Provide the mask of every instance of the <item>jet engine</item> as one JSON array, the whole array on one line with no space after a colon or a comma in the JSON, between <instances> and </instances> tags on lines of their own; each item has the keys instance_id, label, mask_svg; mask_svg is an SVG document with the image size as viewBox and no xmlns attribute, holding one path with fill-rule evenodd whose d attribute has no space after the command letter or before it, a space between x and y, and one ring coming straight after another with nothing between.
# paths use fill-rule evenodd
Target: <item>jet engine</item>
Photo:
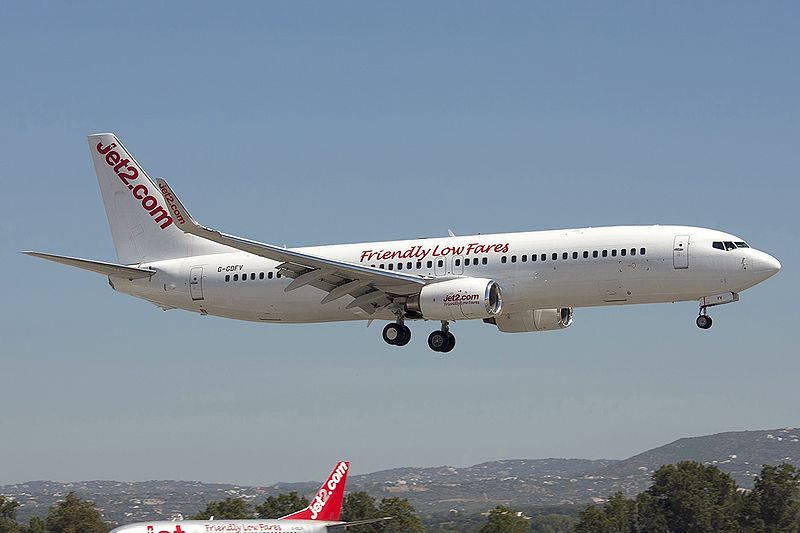
<instances>
[{"instance_id":1,"label":"jet engine","mask_svg":"<svg viewBox=\"0 0 800 533\"><path fill-rule=\"evenodd\" d=\"M494 317L484 319L484 322L495 324L500 331L512 333L521 332L531 332L564 329L570 326L573 320L573 308L569 307L564 308L550 309L540 309L511 313L500 314Z\"/></svg>"},{"instance_id":2,"label":"jet engine","mask_svg":"<svg viewBox=\"0 0 800 533\"><path fill-rule=\"evenodd\" d=\"M502 309L502 299L500 285L491 279L479 278L460 278L435 283L424 286L419 294L410 296L406 302L406 311L411 314L418 315L426 319L441 320L484 319L499 315Z\"/></svg>"}]
</instances>

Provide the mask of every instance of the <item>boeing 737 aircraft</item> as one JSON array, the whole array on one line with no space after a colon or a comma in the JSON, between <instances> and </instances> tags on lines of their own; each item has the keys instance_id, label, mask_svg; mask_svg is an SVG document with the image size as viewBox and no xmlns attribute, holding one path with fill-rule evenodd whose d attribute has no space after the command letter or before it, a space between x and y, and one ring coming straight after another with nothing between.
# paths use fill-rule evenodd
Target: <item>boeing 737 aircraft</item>
<instances>
[{"instance_id":1,"label":"boeing 737 aircraft","mask_svg":"<svg viewBox=\"0 0 800 533\"><path fill-rule=\"evenodd\" d=\"M388 320L382 338L391 345L405 346L411 338L408 320L438 320L442 325L427 338L431 350L448 353L456 343L449 322L477 319L494 326L501 332L531 332L569 328L576 307L699 300L698 328L707 329L713 324L707 311L709 307L738 301L740 293L779 272L780 264L774 257L750 247L742 238L716 230L682 226L625 226L539 231L294 248L280 247L230 235L199 225L163 179L154 182L112 133L90 135L88 139L118 258L118 264L35 252L23 253L107 275L113 289L150 301L165 310L179 308L206 315L273 323L304 323L355 320Z\"/></svg>"},{"instance_id":2,"label":"boeing 737 aircraft","mask_svg":"<svg viewBox=\"0 0 800 533\"><path fill-rule=\"evenodd\" d=\"M341 531L347 528L391 519L388 517L349 522L341 522L340 518L349 463L343 461L338 463L328 478L322 485L309 505L304 509L278 519L250 520L202 520L147 522L126 525L114 529L111 533L260 533L277 532L322 533Z\"/></svg>"}]
</instances>

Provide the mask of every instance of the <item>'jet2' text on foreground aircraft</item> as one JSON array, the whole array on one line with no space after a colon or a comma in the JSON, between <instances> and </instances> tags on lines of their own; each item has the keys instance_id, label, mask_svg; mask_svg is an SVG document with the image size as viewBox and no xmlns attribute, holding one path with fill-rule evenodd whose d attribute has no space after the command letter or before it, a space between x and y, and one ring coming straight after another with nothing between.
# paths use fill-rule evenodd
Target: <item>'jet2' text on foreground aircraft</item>
<instances>
[{"instance_id":1,"label":"'jet2' text on foreground aircraft","mask_svg":"<svg viewBox=\"0 0 800 533\"><path fill-rule=\"evenodd\" d=\"M351 527L387 520L389 517L349 522L341 522L340 518L349 463L341 460L336 466L328 478L322 485L309 505L304 509L278 519L240 520L186 520L163 522L144 522L122 526L114 529L111 533L256 533L279 532L322 533L341 531Z\"/></svg>"},{"instance_id":2,"label":"'jet2' text on foreground aircraft","mask_svg":"<svg viewBox=\"0 0 800 533\"><path fill-rule=\"evenodd\" d=\"M456 343L448 322L478 318L504 332L530 332L565 328L571 325L574 307L700 300L697 326L706 330L712 323L707 307L738 301L740 292L778 273L781 264L772 256L752 248L739 237L709 229L679 226L626 226L542 231L338 245L290 249L240 238L201 226L194 220L164 180L153 181L113 134L94 134L88 140L120 264L32 252L28 254L107 275L114 289L149 301L165 309L176 308L249 321L300 323L352 320L390 320L382 332L385 342L402 347L412 338L406 320L441 320L441 328L430 334L427 342L434 351L449 352Z\"/></svg>"}]
</instances>

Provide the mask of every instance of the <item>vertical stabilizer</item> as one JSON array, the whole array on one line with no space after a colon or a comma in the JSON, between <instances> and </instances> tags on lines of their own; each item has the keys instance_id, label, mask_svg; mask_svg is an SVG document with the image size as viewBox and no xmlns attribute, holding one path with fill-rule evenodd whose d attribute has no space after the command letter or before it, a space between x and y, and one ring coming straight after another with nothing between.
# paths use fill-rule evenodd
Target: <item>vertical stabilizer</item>
<instances>
[{"instance_id":1,"label":"vertical stabilizer","mask_svg":"<svg viewBox=\"0 0 800 533\"><path fill-rule=\"evenodd\" d=\"M340 461L333 470L326 481L322 485L308 507L304 509L280 518L284 520L307 520L336 521L340 520L347 475L349 468L349 462Z\"/></svg>"},{"instance_id":2,"label":"vertical stabilizer","mask_svg":"<svg viewBox=\"0 0 800 533\"><path fill-rule=\"evenodd\" d=\"M216 243L184 233L176 227L171 206L158 187L113 133L102 133L88 136L88 141L119 262L128 265L189 256L226 252L231 250Z\"/></svg>"}]
</instances>

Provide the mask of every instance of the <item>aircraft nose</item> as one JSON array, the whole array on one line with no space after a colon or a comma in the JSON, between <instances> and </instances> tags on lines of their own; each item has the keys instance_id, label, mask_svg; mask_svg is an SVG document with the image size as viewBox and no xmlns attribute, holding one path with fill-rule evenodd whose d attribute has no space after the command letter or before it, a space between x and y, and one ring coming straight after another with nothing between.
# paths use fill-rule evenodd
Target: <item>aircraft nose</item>
<instances>
[{"instance_id":1,"label":"aircraft nose","mask_svg":"<svg viewBox=\"0 0 800 533\"><path fill-rule=\"evenodd\" d=\"M777 259L770 255L762 252L757 261L756 270L760 273L764 273L768 277L773 275L780 271L781 265Z\"/></svg>"}]
</instances>

